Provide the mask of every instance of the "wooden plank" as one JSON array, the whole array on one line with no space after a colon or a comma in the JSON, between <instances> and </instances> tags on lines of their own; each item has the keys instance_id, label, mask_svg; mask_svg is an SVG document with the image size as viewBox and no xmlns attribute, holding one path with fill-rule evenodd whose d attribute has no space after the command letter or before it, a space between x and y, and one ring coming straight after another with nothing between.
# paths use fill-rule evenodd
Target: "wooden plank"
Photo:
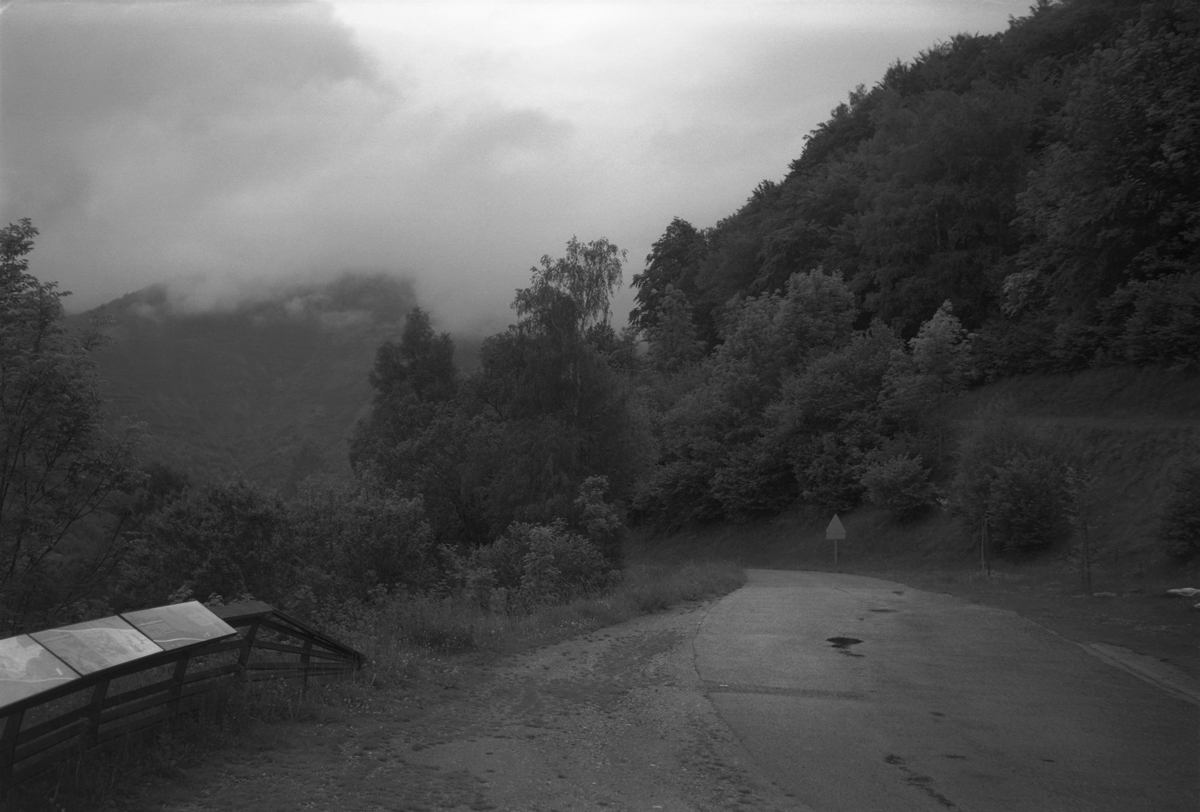
<instances>
[{"instance_id":1,"label":"wooden plank","mask_svg":"<svg viewBox=\"0 0 1200 812\"><path fill-rule=\"evenodd\" d=\"M73 709L66 713L20 731L17 738L18 744L23 744L45 735L88 715L91 709L87 705Z\"/></svg>"},{"instance_id":2,"label":"wooden plank","mask_svg":"<svg viewBox=\"0 0 1200 812\"><path fill-rule=\"evenodd\" d=\"M343 653L314 648L310 651L301 646L258 640L254 646L255 650L263 650L276 651L284 653L293 653L302 656L307 653L314 657L319 657L323 659L353 662L352 658Z\"/></svg>"},{"instance_id":3,"label":"wooden plank","mask_svg":"<svg viewBox=\"0 0 1200 812\"><path fill-rule=\"evenodd\" d=\"M183 681L185 685L234 673L240 670L239 664L235 662L203 671L188 673Z\"/></svg>"},{"instance_id":4,"label":"wooden plank","mask_svg":"<svg viewBox=\"0 0 1200 812\"><path fill-rule=\"evenodd\" d=\"M77 755L78 747L64 747L54 752L47 754L43 758L23 763L15 766L12 772L11 784L15 785L28 780L46 771L61 762Z\"/></svg>"},{"instance_id":5,"label":"wooden plank","mask_svg":"<svg viewBox=\"0 0 1200 812\"><path fill-rule=\"evenodd\" d=\"M305 672L301 670L289 670L287 671L267 671L255 672L247 677L248 682L259 682L280 679L292 679L305 676ZM353 671L349 669L339 669L311 672L307 674L313 678L351 675Z\"/></svg>"},{"instance_id":6,"label":"wooden plank","mask_svg":"<svg viewBox=\"0 0 1200 812\"><path fill-rule=\"evenodd\" d=\"M168 708L163 711L137 719L130 720L121 725L108 727L101 731L100 741L105 742L142 731L149 732L148 728L176 717L178 713ZM181 699L179 713L186 712L200 706L198 695L186 696Z\"/></svg>"},{"instance_id":7,"label":"wooden plank","mask_svg":"<svg viewBox=\"0 0 1200 812\"><path fill-rule=\"evenodd\" d=\"M297 673L302 673L307 670L324 670L351 671L355 670L353 663L338 663L332 662L316 664L308 666L298 662L276 661L252 663L247 667L246 672L253 672L273 670L284 671L293 671Z\"/></svg>"},{"instance_id":8,"label":"wooden plank","mask_svg":"<svg viewBox=\"0 0 1200 812\"><path fill-rule=\"evenodd\" d=\"M104 702L105 709L141 698L154 693L166 690L174 683L171 677L115 695L107 697Z\"/></svg>"},{"instance_id":9,"label":"wooden plank","mask_svg":"<svg viewBox=\"0 0 1200 812\"><path fill-rule=\"evenodd\" d=\"M222 683L206 683L197 685L187 685L182 688L180 694L181 698L197 697L221 687Z\"/></svg>"},{"instance_id":10,"label":"wooden plank","mask_svg":"<svg viewBox=\"0 0 1200 812\"><path fill-rule=\"evenodd\" d=\"M191 650L193 657L197 657L213 655L229 651L238 650L246 647L246 642L244 637L239 636L230 640L221 641L214 643L209 643Z\"/></svg>"},{"instance_id":11,"label":"wooden plank","mask_svg":"<svg viewBox=\"0 0 1200 812\"><path fill-rule=\"evenodd\" d=\"M342 652L357 661L365 661L365 656L353 649L296 621L288 616L285 620L277 613L271 617L262 619L262 625L284 634L304 640L312 640L320 644L328 650ZM284 623L292 623L295 628L289 628Z\"/></svg>"},{"instance_id":12,"label":"wooden plank","mask_svg":"<svg viewBox=\"0 0 1200 812\"><path fill-rule=\"evenodd\" d=\"M186 684L182 682L175 684L172 680L167 687L159 691L159 695L148 697L139 702L132 702L112 710L104 715L101 724L106 725L116 720L148 710L157 706L175 702L181 698L195 696L217 688L218 684L198 684L194 683Z\"/></svg>"},{"instance_id":13,"label":"wooden plank","mask_svg":"<svg viewBox=\"0 0 1200 812\"><path fill-rule=\"evenodd\" d=\"M115 720L135 714L170 702L173 698L170 692L164 690L155 695L137 701L129 702L111 709L103 714L100 721L101 725L108 724Z\"/></svg>"},{"instance_id":14,"label":"wooden plank","mask_svg":"<svg viewBox=\"0 0 1200 812\"><path fill-rule=\"evenodd\" d=\"M63 728L52 734L44 736L35 741L19 746L14 755L14 763L18 764L27 759L61 743L75 738L88 729L91 720L84 718L78 720L73 724Z\"/></svg>"},{"instance_id":15,"label":"wooden plank","mask_svg":"<svg viewBox=\"0 0 1200 812\"><path fill-rule=\"evenodd\" d=\"M302 656L305 652L305 648L285 643L258 640L254 647L256 651L269 652L277 652ZM341 652L334 652L322 649L314 649L310 654L319 657L324 660L356 663L356 659Z\"/></svg>"},{"instance_id":16,"label":"wooden plank","mask_svg":"<svg viewBox=\"0 0 1200 812\"><path fill-rule=\"evenodd\" d=\"M106 727L100 734L98 742L106 742L127 735L132 732L155 725L172 718L177 714L169 707L156 713L128 721L115 727Z\"/></svg>"},{"instance_id":17,"label":"wooden plank","mask_svg":"<svg viewBox=\"0 0 1200 812\"><path fill-rule=\"evenodd\" d=\"M301 630L279 622L274 616L264 618L260 621L262 626L278 633L300 640L308 639L308 636Z\"/></svg>"}]
</instances>

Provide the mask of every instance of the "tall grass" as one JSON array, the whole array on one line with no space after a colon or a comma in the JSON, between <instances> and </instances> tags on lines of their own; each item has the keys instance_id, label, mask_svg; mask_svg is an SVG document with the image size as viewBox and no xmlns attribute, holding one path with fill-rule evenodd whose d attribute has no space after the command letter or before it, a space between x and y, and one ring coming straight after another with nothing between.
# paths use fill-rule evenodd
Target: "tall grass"
<instances>
[{"instance_id":1,"label":"tall grass","mask_svg":"<svg viewBox=\"0 0 1200 812\"><path fill-rule=\"evenodd\" d=\"M495 611L463 597L396 596L339 624L333 634L366 654L371 664L362 679L382 684L420 680L437 659L468 653L487 657L524 651L537 646L689 602L701 601L727 594L745 583L744 571L730 560L691 560L674 555L649 555L644 552L634 555L616 585L607 591L591 593L562 604L523 604L510 601L503 611Z\"/></svg>"}]
</instances>

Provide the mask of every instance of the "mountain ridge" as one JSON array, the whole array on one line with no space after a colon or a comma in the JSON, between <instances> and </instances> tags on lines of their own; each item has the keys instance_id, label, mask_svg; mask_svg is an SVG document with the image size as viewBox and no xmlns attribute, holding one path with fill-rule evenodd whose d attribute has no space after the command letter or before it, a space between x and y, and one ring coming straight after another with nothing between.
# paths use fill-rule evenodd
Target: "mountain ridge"
<instances>
[{"instance_id":1,"label":"mountain ridge","mask_svg":"<svg viewBox=\"0 0 1200 812\"><path fill-rule=\"evenodd\" d=\"M367 377L378 345L397 338L416 299L411 282L384 274L346 273L327 283L288 283L219 309L193 310L165 285L153 285L67 319L76 326L97 319L110 341L94 356L112 419L126 418L145 424L144 459L159 461L199 479L242 476L287 492L306 476L314 473L349 474L346 439L368 406L371 392Z\"/></svg>"}]
</instances>

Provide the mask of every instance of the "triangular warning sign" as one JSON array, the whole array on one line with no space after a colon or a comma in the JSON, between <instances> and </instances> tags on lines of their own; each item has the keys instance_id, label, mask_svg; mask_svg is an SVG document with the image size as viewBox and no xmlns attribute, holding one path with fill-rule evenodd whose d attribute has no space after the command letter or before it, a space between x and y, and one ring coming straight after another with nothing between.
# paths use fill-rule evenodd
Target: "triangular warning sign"
<instances>
[{"instance_id":1,"label":"triangular warning sign","mask_svg":"<svg viewBox=\"0 0 1200 812\"><path fill-rule=\"evenodd\" d=\"M844 540L846 537L846 530L836 513L827 528L826 534L827 540Z\"/></svg>"}]
</instances>

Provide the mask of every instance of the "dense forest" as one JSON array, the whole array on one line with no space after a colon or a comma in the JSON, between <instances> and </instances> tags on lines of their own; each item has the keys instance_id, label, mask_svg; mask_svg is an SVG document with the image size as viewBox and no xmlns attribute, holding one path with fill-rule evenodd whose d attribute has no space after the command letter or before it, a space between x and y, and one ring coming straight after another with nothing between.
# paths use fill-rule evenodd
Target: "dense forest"
<instances>
[{"instance_id":1,"label":"dense forest","mask_svg":"<svg viewBox=\"0 0 1200 812\"><path fill-rule=\"evenodd\" d=\"M435 330L436 315L412 309L401 336L380 346L370 378L372 406L350 439L351 480L312 477L286 499L250 482L195 483L163 466L135 466L121 437L88 452L104 494L79 515L105 543L83 544L80 533L45 519L59 503L20 507L12 493L52 459L5 466L0 630L79 615L84 605L125 605L246 594L316 614L352 599L363 605L396 590L470 594L491 607L517 595L551 601L615 578L626 524L671 528L696 522L744 521L806 504L832 512L872 503L904 522L937 507L953 510L972 528L987 516L999 551L1042 549L1068 536L1083 472L1053 444L1000 423L964 448L954 448L938 408L975 384L1026 372L1127 364L1196 369L1200 356L1200 11L1191 1L1066 0L1041 3L999 35L954 37L855 92L813 131L783 180L761 182L741 209L710 228L672 220L633 279L637 301L626 330L614 330L610 302L628 259L608 240L569 240L563 257L544 256L512 303L516 322L485 340L470 375L454 367L454 339ZM34 232L27 222L5 232L5 410L21 354L8 348L21 295L44 303L26 322L45 332L58 295L24 272ZM1200 551L1200 519L1184 500L1167 550L1186 555ZM57 351L76 370L64 386L90 391L83 358L94 346L89 339ZM46 477L70 490L67 470ZM62 408L62 399L46 395L45 409ZM18 434L8 421L5 455ZM99 424L80 416L84 435Z\"/></svg>"}]
</instances>

